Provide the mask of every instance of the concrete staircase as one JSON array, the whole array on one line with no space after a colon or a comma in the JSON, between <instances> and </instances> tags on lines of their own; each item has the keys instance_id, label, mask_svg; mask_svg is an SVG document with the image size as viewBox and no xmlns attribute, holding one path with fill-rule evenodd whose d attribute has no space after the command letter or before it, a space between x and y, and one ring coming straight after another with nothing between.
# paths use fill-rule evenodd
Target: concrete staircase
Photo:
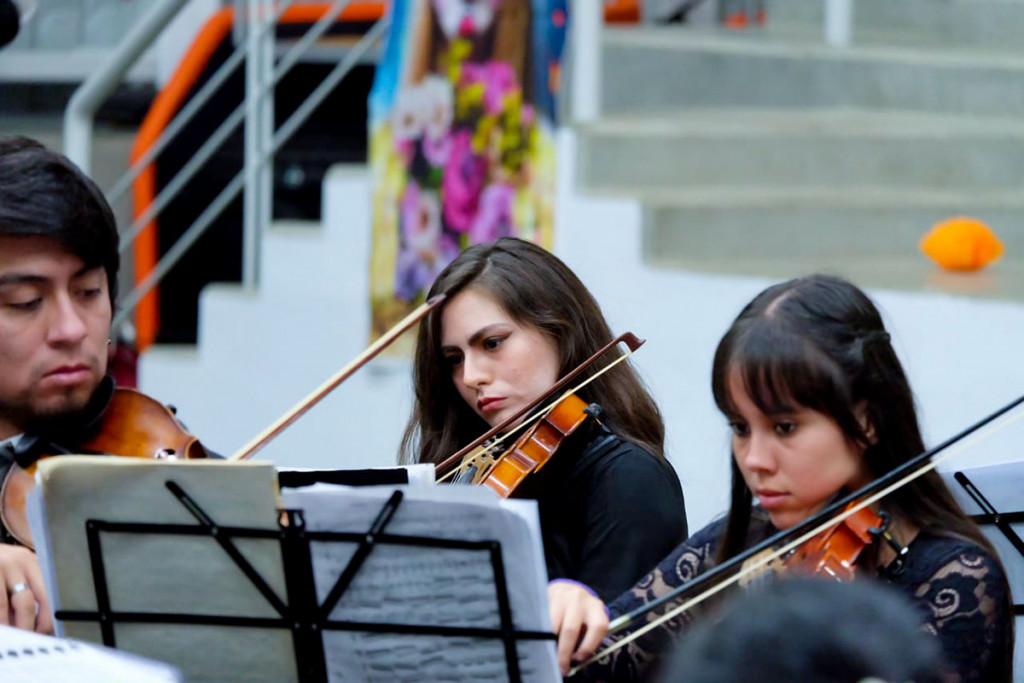
<instances>
[{"instance_id":1,"label":"concrete staircase","mask_svg":"<svg viewBox=\"0 0 1024 683\"><path fill-rule=\"evenodd\" d=\"M606 30L602 58L602 119L580 129L580 179L592 194L634 197L643 204L645 254L650 263L667 268L784 277L816 269L842 273L867 286L944 290L1024 299L1024 51L1013 28L1024 26L1024 2L1005 0L857 0L853 47L836 49L823 43L821 0L781 0L769 7L769 27L745 31L713 31L674 26ZM986 220L1007 245L1007 255L986 274L986 285L941 273L917 251L916 242L935 222L962 213Z\"/></svg>"}]
</instances>

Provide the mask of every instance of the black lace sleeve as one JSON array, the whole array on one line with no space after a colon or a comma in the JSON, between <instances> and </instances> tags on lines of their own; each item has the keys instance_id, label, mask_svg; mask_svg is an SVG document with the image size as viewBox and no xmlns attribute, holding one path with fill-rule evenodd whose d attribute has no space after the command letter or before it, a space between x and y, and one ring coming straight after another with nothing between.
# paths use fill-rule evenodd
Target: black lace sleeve
<instances>
[{"instance_id":1,"label":"black lace sleeve","mask_svg":"<svg viewBox=\"0 0 1024 683\"><path fill-rule=\"evenodd\" d=\"M679 546L656 567L629 590L608 605L612 620L647 604L695 578L710 566L723 526L719 521L706 527ZM572 681L613 681L642 679L665 652L670 650L672 642L694 617L690 612L671 619L606 657L590 665L574 677ZM628 636L645 624L681 603L671 601L649 614L648 620L630 629L616 633L605 640L602 649Z\"/></svg>"},{"instance_id":2,"label":"black lace sleeve","mask_svg":"<svg viewBox=\"0 0 1024 683\"><path fill-rule=\"evenodd\" d=\"M921 551L913 563L919 567L908 567L907 576L905 587L925 614L924 629L939 638L951 681L1008 681L1012 664L1012 652L1007 646L1012 633L1008 583L999 565L985 550L966 542L933 537L922 549L911 546L911 551Z\"/></svg>"}]
</instances>

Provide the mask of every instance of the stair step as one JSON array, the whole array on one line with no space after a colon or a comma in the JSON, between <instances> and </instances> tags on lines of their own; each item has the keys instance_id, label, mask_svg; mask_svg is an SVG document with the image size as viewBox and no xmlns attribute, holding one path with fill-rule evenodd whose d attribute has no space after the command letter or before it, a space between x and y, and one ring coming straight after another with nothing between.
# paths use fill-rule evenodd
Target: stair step
<instances>
[{"instance_id":1,"label":"stair step","mask_svg":"<svg viewBox=\"0 0 1024 683\"><path fill-rule=\"evenodd\" d=\"M635 189L689 187L839 188L852 192L860 188L883 187L949 191L980 190L1010 191L1022 189L1024 178L1024 124L1014 121L920 114L915 112L837 111L759 111L723 109L685 112L671 117L617 117L581 127L580 177L586 187L622 187Z\"/></svg>"},{"instance_id":2,"label":"stair step","mask_svg":"<svg viewBox=\"0 0 1024 683\"><path fill-rule=\"evenodd\" d=\"M1024 116L1024 55L932 48L861 46L839 49L824 45L820 39L800 41L774 39L770 33L684 30L673 26L606 30L603 35L601 98L602 113L610 115L668 112L689 108L736 107L818 109L823 108L888 109L1011 117ZM667 77L651 78L651 74L663 74Z\"/></svg>"},{"instance_id":3,"label":"stair step","mask_svg":"<svg viewBox=\"0 0 1024 683\"><path fill-rule=\"evenodd\" d=\"M895 45L934 45L949 48L978 47L986 50L999 49L1018 51L1024 34L1024 3L1016 0L856 0L853 7L853 42L857 44L874 44L886 42ZM802 29L821 33L824 22L825 4L822 0L780 0L768 6L768 31Z\"/></svg>"}]
</instances>

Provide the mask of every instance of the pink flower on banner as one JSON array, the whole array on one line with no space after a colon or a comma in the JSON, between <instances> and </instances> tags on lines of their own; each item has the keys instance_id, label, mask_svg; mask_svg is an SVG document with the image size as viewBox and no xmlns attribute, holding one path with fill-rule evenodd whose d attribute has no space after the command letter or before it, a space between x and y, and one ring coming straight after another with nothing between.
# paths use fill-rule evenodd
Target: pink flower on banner
<instances>
[{"instance_id":1,"label":"pink flower on banner","mask_svg":"<svg viewBox=\"0 0 1024 683\"><path fill-rule=\"evenodd\" d=\"M422 144L422 150L425 158L432 167L439 167L444 166L448 159L452 148L452 137L446 136L436 139L429 136L423 139Z\"/></svg>"},{"instance_id":2,"label":"pink flower on banner","mask_svg":"<svg viewBox=\"0 0 1024 683\"><path fill-rule=\"evenodd\" d=\"M503 0L433 0L433 9L439 25L446 37L450 40L459 35L468 37L485 32L490 27L494 20L496 11Z\"/></svg>"},{"instance_id":3,"label":"pink flower on banner","mask_svg":"<svg viewBox=\"0 0 1024 683\"><path fill-rule=\"evenodd\" d=\"M506 96L519 90L514 69L507 63L494 61L482 64L467 63L463 65L462 76L462 82L464 86L480 83L484 85L484 104L487 114L500 114L503 110L503 104Z\"/></svg>"},{"instance_id":4,"label":"pink flower on banner","mask_svg":"<svg viewBox=\"0 0 1024 683\"><path fill-rule=\"evenodd\" d=\"M487 169L486 159L473 154L470 133L464 130L455 133L451 139L451 146L445 166L442 184L444 218L449 228L455 232L464 233L470 229L474 220Z\"/></svg>"},{"instance_id":5,"label":"pink flower on banner","mask_svg":"<svg viewBox=\"0 0 1024 683\"><path fill-rule=\"evenodd\" d=\"M469 232L470 243L475 244L493 241L501 237L513 235L513 206L515 198L515 190L512 186L505 184L494 184L485 188L480 197L479 209Z\"/></svg>"},{"instance_id":6,"label":"pink flower on banner","mask_svg":"<svg viewBox=\"0 0 1024 683\"><path fill-rule=\"evenodd\" d=\"M522 125L529 126L533 124L535 120L535 109L531 105L523 103L521 110L520 117Z\"/></svg>"},{"instance_id":7,"label":"pink flower on banner","mask_svg":"<svg viewBox=\"0 0 1024 683\"><path fill-rule=\"evenodd\" d=\"M401 246L396 263L395 284L396 297L405 301L412 301L439 275L441 270L459 254L458 246L452 238L442 232L440 203L435 193L421 188L413 181L409 181L401 205Z\"/></svg>"}]
</instances>

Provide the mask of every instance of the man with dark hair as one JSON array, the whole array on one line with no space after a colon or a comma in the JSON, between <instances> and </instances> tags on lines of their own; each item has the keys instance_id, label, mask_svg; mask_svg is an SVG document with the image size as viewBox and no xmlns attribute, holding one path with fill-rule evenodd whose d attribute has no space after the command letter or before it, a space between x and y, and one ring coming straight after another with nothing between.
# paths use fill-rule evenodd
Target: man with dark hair
<instances>
[{"instance_id":1,"label":"man with dark hair","mask_svg":"<svg viewBox=\"0 0 1024 683\"><path fill-rule=\"evenodd\" d=\"M73 449L75 434L94 424L113 393L113 382L106 378L109 339L119 262L117 229L112 213L100 190L67 159L28 138L0 138L0 474L5 475L14 463L27 467L43 452L51 452L57 433ZM0 623L46 632L52 630L52 619L36 556L23 546L0 544Z\"/></svg>"}]
</instances>

